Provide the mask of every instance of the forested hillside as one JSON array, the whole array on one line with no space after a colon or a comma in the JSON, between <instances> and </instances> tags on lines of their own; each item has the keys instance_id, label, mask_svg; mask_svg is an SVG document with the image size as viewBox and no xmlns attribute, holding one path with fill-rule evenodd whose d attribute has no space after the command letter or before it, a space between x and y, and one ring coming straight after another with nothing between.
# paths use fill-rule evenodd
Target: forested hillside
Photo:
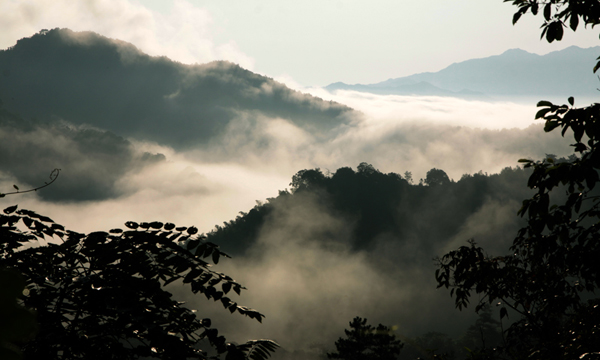
<instances>
[{"instance_id":1,"label":"forested hillside","mask_svg":"<svg viewBox=\"0 0 600 360\"><path fill-rule=\"evenodd\" d=\"M400 243L415 243L416 250L431 254L446 246L450 240L459 234L464 234L465 239L478 235L479 240L493 243L509 241L510 236L519 225L516 216L502 224L502 230L494 228L494 223L489 224L489 229L469 229L468 219L482 215L492 207L503 210L511 207L515 215L521 200L529 195L530 191L521 185L527 181L528 172L520 168L506 168L499 174L466 174L458 181L451 181L443 170L433 169L416 185L411 178L394 173L385 174L366 163L362 163L354 170L349 167L343 167L330 174L319 169L301 170L293 177L290 190L280 191L278 197L269 199L231 221L223 224L208 234L209 240L220 244L231 253L244 254L257 240L263 226L274 218L282 210L301 206L310 200L331 213L344 219L352 229L346 240L353 251L371 251L382 241L393 240ZM319 234L333 241L341 241L336 234ZM415 254L406 254L408 259L419 259ZM505 220L497 217L495 223Z\"/></svg>"},{"instance_id":2,"label":"forested hillside","mask_svg":"<svg viewBox=\"0 0 600 360\"><path fill-rule=\"evenodd\" d=\"M466 174L456 181L451 180L442 169L431 169L425 178L414 182L410 174L383 173L367 163L360 163L357 168L343 167L333 172L311 169L299 171L291 180L290 189L280 191L278 196L256 206L207 234L207 240L218 244L237 259L236 273L264 273L267 280L254 282L248 278L257 293L248 294L252 302L271 304L271 313L278 318L292 317L283 324L265 324L265 328L275 327L274 333L288 334L286 325L293 320L298 329L290 334L276 358L303 359L312 358L331 348L317 340L333 336L336 329L327 322L348 314L363 314L378 321L398 326L396 332L406 344L400 355L401 360L427 355L426 349L438 348L441 352L452 352L459 358L469 355L463 351L467 343L481 347L479 329L482 320L489 331L487 345L498 340L497 308L491 308L475 326L474 314L454 311L450 306L447 293L435 290L433 275L435 271L434 258L473 239L493 255L505 255L514 235L526 222L516 215L523 199L531 196L533 191L524 187L531 172L520 167L506 168L498 174ZM312 307L315 316L301 320L295 308ZM313 349L294 353L288 352L312 341ZM337 268L340 263L353 264L342 273ZM275 291L281 292L277 301L267 299ZM310 329L321 328L320 335L310 335ZM345 285L344 289L331 285L331 280ZM284 283L268 281L275 277ZM315 268L320 269L316 278L313 272Z\"/></svg>"}]
</instances>

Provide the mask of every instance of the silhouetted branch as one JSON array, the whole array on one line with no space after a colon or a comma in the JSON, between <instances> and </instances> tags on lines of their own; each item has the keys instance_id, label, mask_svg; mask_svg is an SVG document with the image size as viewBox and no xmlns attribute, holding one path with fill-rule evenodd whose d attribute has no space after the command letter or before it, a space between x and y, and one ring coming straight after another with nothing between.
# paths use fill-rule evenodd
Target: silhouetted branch
<instances>
[{"instance_id":1,"label":"silhouetted branch","mask_svg":"<svg viewBox=\"0 0 600 360\"><path fill-rule=\"evenodd\" d=\"M19 189L16 185L12 185L17 191L5 193L0 193L0 198L5 196L8 195L17 194L21 194L36 191L38 190L46 187L53 183L58 177L61 169L54 169L51 173L49 177L50 178L50 182L45 182L45 184L41 186L32 189L21 191Z\"/></svg>"}]
</instances>

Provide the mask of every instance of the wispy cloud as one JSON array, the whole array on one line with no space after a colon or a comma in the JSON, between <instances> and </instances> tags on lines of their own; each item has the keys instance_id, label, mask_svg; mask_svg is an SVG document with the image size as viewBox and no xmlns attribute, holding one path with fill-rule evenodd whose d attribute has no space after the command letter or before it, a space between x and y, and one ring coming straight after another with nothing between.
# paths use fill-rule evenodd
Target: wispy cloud
<instances>
[{"instance_id":1,"label":"wispy cloud","mask_svg":"<svg viewBox=\"0 0 600 360\"><path fill-rule=\"evenodd\" d=\"M125 0L98 0L78 1L58 0L54 1L34 0L8 0L0 3L0 26L3 30L0 36L0 49L14 45L17 39L30 36L42 29L62 28L66 27L76 31L94 31L109 37L133 43L144 52L154 56L166 56L174 60L185 63L202 63L215 60L229 60L251 70L254 66L254 60L238 48L236 41L218 42L214 40L214 24L210 14L207 10L194 6L190 1L178 0L173 2L170 12L165 14L154 12L137 3Z\"/></svg>"}]
</instances>

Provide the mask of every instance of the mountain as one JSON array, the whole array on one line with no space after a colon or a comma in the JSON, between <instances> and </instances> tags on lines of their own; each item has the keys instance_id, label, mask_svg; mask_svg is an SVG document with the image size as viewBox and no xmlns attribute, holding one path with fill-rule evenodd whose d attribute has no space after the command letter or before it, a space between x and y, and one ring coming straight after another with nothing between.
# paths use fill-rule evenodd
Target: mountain
<instances>
[{"instance_id":1,"label":"mountain","mask_svg":"<svg viewBox=\"0 0 600 360\"><path fill-rule=\"evenodd\" d=\"M150 140L180 148L206 142L223 132L234 118L252 122L261 117L282 118L315 133L326 132L343 123L351 108L292 90L270 78L256 74L230 62L218 61L200 65L186 65L161 57L148 56L129 43L104 37L92 32L76 32L66 29L49 30L44 30L29 38L20 39L13 47L0 51L0 99L5 109L23 116L40 120L64 120L76 124L85 124L115 132L120 135Z\"/></svg>"},{"instance_id":2,"label":"mountain","mask_svg":"<svg viewBox=\"0 0 600 360\"><path fill-rule=\"evenodd\" d=\"M559 97L565 101L567 96L594 97L600 84L592 71L596 58L600 53L600 46L584 49L572 45L564 50L552 52L543 56L516 49L509 50L499 55L455 63L437 72L427 72L365 85L350 85L339 82L324 87L331 92L340 89L360 91L380 94L453 96L467 98L487 98L508 99L522 97Z\"/></svg>"}]
</instances>

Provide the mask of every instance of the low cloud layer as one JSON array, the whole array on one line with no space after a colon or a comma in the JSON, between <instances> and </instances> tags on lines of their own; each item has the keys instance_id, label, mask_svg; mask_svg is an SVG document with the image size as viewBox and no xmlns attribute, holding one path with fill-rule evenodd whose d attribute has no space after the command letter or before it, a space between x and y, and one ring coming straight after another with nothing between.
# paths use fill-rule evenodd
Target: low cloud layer
<instances>
[{"instance_id":1,"label":"low cloud layer","mask_svg":"<svg viewBox=\"0 0 600 360\"><path fill-rule=\"evenodd\" d=\"M357 113L349 124L336 130L327 137L317 136L286 119L254 114L250 117L240 111L221 134L208 143L183 151L157 143L121 138L104 131L54 125L23 130L6 125L2 128L5 138L16 140L3 142L3 154L16 154L6 157L4 191L14 183L34 185L55 167L62 167L61 184L45 190L40 199L71 200L96 200L80 204L64 205L44 203L43 208L50 209L57 205L63 219L74 219L82 206L95 215L93 221L74 221L79 231L89 231L110 225L115 227L130 219L160 219L168 216L175 223L197 224L204 231L209 231L214 225L234 218L239 211L247 211L258 201L277 195L277 191L288 187L292 176L299 170L319 167L326 171L367 162L383 172L411 172L416 183L432 168L444 169L452 179L458 180L463 174L480 172L495 173L508 166L516 166L519 158L540 158L549 153L564 156L570 154L569 141L560 137L559 132L544 133L540 124L522 128L503 129L485 128L489 121L485 116L499 105L448 99L443 99L443 117L453 119L449 125L439 118L440 111L431 108L435 103L417 98L404 100L419 116L411 119L408 112L398 112L404 116L370 116L388 102L386 97L374 97L372 102L362 98L362 114ZM527 118L521 105L507 103L500 105L498 118ZM107 222L102 215L108 212L115 221ZM469 112L471 105L487 110ZM35 194L27 200L37 203ZM17 139L29 137L26 143Z\"/></svg>"}]
</instances>

